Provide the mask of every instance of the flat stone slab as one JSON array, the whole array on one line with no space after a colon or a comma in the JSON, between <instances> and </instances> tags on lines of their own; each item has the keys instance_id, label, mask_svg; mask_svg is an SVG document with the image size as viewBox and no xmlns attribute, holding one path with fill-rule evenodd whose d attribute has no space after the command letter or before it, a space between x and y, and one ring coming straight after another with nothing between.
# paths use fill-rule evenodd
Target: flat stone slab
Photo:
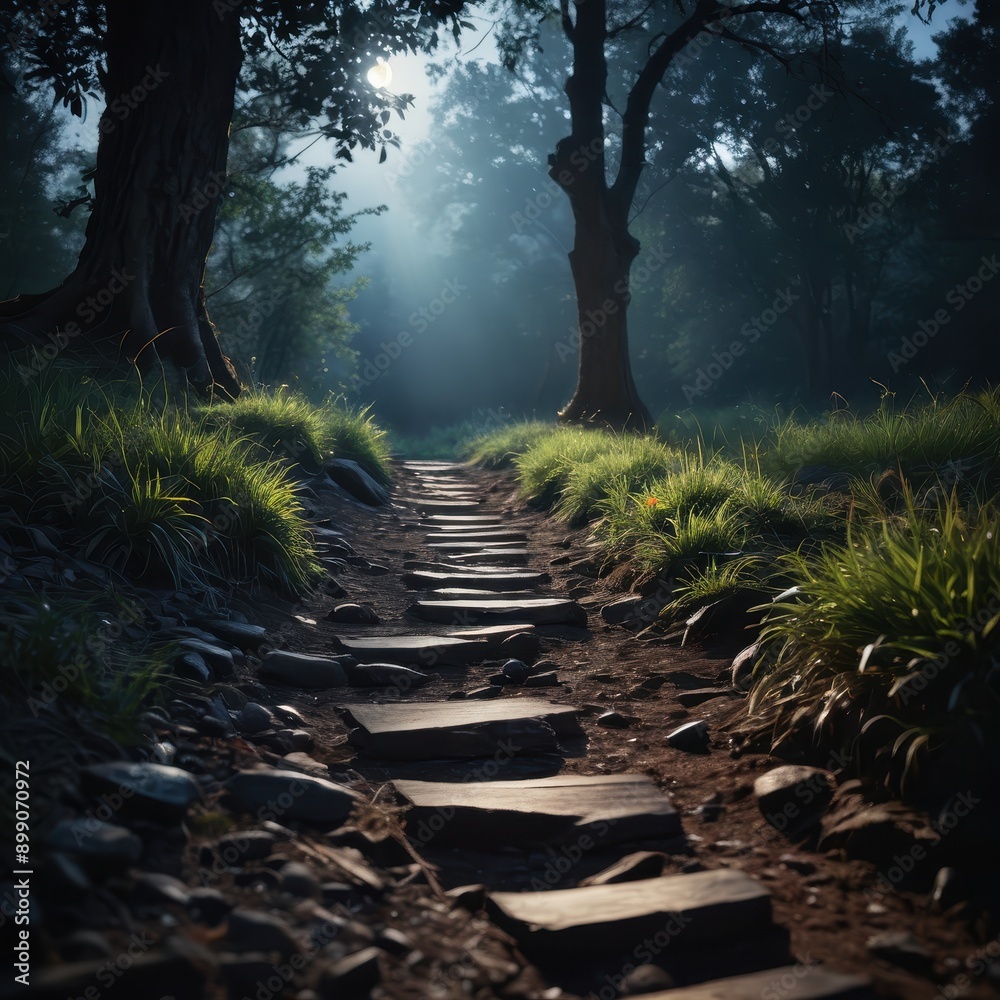
<instances>
[{"instance_id":1,"label":"flat stone slab","mask_svg":"<svg viewBox=\"0 0 1000 1000\"><path fill-rule=\"evenodd\" d=\"M469 628L447 633L449 637L484 640L492 644L499 644L511 636L521 634L535 634L534 626L514 623L508 624Z\"/></svg>"},{"instance_id":2,"label":"flat stone slab","mask_svg":"<svg viewBox=\"0 0 1000 1000\"><path fill-rule=\"evenodd\" d=\"M485 639L450 636L403 635L346 639L337 637L336 642L342 652L353 657L360 663L379 663L386 662L406 665L413 664L423 667L431 667L437 664L463 666L480 662L490 654L490 645Z\"/></svg>"},{"instance_id":3,"label":"flat stone slab","mask_svg":"<svg viewBox=\"0 0 1000 1000\"><path fill-rule=\"evenodd\" d=\"M436 528L437 525L493 525L501 523L501 519L496 514L488 515L455 515L435 514L423 519L431 526Z\"/></svg>"},{"instance_id":4,"label":"flat stone slab","mask_svg":"<svg viewBox=\"0 0 1000 1000\"><path fill-rule=\"evenodd\" d=\"M537 596L536 592L527 590L495 592L483 589L465 588L443 588L428 591L428 599L452 600L461 599L496 599L517 601Z\"/></svg>"},{"instance_id":5,"label":"flat stone slab","mask_svg":"<svg viewBox=\"0 0 1000 1000\"><path fill-rule=\"evenodd\" d=\"M397 793L411 805L406 821L413 829L437 815L450 817L440 832L440 842L485 848L540 841L555 844L588 838L591 845L584 850L599 850L629 840L664 840L681 834L681 821L671 802L649 776L618 774L590 776L566 775L532 780L472 782L438 782L398 780L392 782Z\"/></svg>"},{"instance_id":6,"label":"flat stone slab","mask_svg":"<svg viewBox=\"0 0 1000 1000\"><path fill-rule=\"evenodd\" d=\"M559 735L582 735L576 708L537 699L511 697L503 700L391 703L344 706L340 709L348 720L358 727L348 736L351 744L376 757L409 760L423 760L444 758L509 757L531 752L559 750Z\"/></svg>"},{"instance_id":7,"label":"flat stone slab","mask_svg":"<svg viewBox=\"0 0 1000 1000\"><path fill-rule=\"evenodd\" d=\"M645 1000L760 1000L767 997L779 997L783 1000L874 1000L869 981L861 977L834 972L820 966L807 967L799 965L767 969L763 971L726 978L671 990L644 994Z\"/></svg>"},{"instance_id":8,"label":"flat stone slab","mask_svg":"<svg viewBox=\"0 0 1000 1000\"><path fill-rule=\"evenodd\" d=\"M468 541L464 540L426 543L426 547L435 551L460 552L469 552L478 553L489 550L514 550L525 552L524 545L524 539L516 540L498 539L500 540L476 540Z\"/></svg>"},{"instance_id":9,"label":"flat stone slab","mask_svg":"<svg viewBox=\"0 0 1000 1000\"><path fill-rule=\"evenodd\" d=\"M460 542L488 542L492 543L503 542L525 542L529 539L526 532L519 530L498 529L494 530L472 531L459 530L455 531L436 531L426 535L424 539L425 544L456 544Z\"/></svg>"},{"instance_id":10,"label":"flat stone slab","mask_svg":"<svg viewBox=\"0 0 1000 1000\"><path fill-rule=\"evenodd\" d=\"M433 472L437 472L444 471L451 472L463 469L463 465L457 462L445 460L405 460L401 463L403 468L413 471L422 472L426 471Z\"/></svg>"},{"instance_id":11,"label":"flat stone slab","mask_svg":"<svg viewBox=\"0 0 1000 1000\"><path fill-rule=\"evenodd\" d=\"M481 508L481 501L468 501L437 499L430 499L426 497L397 497L393 500L398 504L404 504L425 512L438 513L466 514Z\"/></svg>"},{"instance_id":12,"label":"flat stone slab","mask_svg":"<svg viewBox=\"0 0 1000 1000\"><path fill-rule=\"evenodd\" d=\"M587 618L585 610L573 600L558 598L533 598L516 602L499 600L445 601L418 601L409 607L407 612L428 621L457 625L464 624L518 622L534 624L565 624L586 628Z\"/></svg>"},{"instance_id":13,"label":"flat stone slab","mask_svg":"<svg viewBox=\"0 0 1000 1000\"><path fill-rule=\"evenodd\" d=\"M493 573L479 573L463 569L452 572L441 570L417 570L406 573L402 578L405 585L413 589L467 588L494 591L505 591L514 588L528 588L550 582L549 574L533 571L509 571Z\"/></svg>"},{"instance_id":14,"label":"flat stone slab","mask_svg":"<svg viewBox=\"0 0 1000 1000\"><path fill-rule=\"evenodd\" d=\"M506 549L490 547L485 549L479 546L480 551L461 554L450 554L449 558L462 565L523 565L528 563L528 551L524 548L514 548Z\"/></svg>"},{"instance_id":15,"label":"flat stone slab","mask_svg":"<svg viewBox=\"0 0 1000 1000\"><path fill-rule=\"evenodd\" d=\"M653 937L661 951L730 943L736 937L755 937L771 927L771 902L767 890L745 873L730 868L570 889L520 893L500 892L487 894L487 905L496 922L515 937L524 950L543 955L578 955L582 952L630 955L637 941Z\"/></svg>"}]
</instances>

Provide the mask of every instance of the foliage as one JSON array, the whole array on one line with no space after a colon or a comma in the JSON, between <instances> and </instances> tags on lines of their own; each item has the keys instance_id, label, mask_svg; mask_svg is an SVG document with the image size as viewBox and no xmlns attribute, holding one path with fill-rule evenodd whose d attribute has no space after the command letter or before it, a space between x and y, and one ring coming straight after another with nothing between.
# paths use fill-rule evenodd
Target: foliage
<instances>
[{"instance_id":1,"label":"foliage","mask_svg":"<svg viewBox=\"0 0 1000 1000\"><path fill-rule=\"evenodd\" d=\"M169 400L132 382L101 386L76 372L55 367L25 381L8 372L0 405L0 484L14 517L25 526L43 522L67 552L104 566L123 577L211 592L240 582L300 593L318 574L298 484L292 476L287 450L291 444L314 449L317 456L333 454L357 459L384 482L389 475L383 436L365 413L349 413L331 399L319 408L288 392L250 394L236 403L194 409L183 399Z\"/></svg>"},{"instance_id":2,"label":"foliage","mask_svg":"<svg viewBox=\"0 0 1000 1000\"><path fill-rule=\"evenodd\" d=\"M782 558L783 570L798 583L798 591L772 606L765 619L762 641L766 652L756 668L750 712L770 729L777 746L809 731L817 741L830 743L875 726L892 730L892 761L884 767L891 786L901 788L927 752L957 745L973 753L993 744L1000 701L1000 546L996 529L998 511L989 505L966 512L954 493L930 508L921 508L908 490L903 514L852 528L846 545L827 545L817 554L789 553ZM860 765L867 773L880 763L864 759Z\"/></svg>"}]
</instances>

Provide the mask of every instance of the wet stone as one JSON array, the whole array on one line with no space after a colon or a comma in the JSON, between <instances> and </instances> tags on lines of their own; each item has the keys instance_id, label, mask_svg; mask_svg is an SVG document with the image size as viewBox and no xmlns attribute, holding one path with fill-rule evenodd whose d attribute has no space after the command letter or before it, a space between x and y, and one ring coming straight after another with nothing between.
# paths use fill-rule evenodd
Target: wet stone
<instances>
[{"instance_id":1,"label":"wet stone","mask_svg":"<svg viewBox=\"0 0 1000 1000\"><path fill-rule=\"evenodd\" d=\"M272 650L265 655L261 662L260 675L291 686L306 688L322 689L346 686L345 658L315 656L281 650Z\"/></svg>"},{"instance_id":2,"label":"wet stone","mask_svg":"<svg viewBox=\"0 0 1000 1000\"><path fill-rule=\"evenodd\" d=\"M339 623L368 625L379 624L379 618L376 612L369 606L359 604L347 603L338 605L331 610L327 616L328 620Z\"/></svg>"},{"instance_id":3,"label":"wet stone","mask_svg":"<svg viewBox=\"0 0 1000 1000\"><path fill-rule=\"evenodd\" d=\"M52 829L46 839L46 847L76 857L83 863L105 864L117 868L123 868L138 861L142 853L142 840L128 830L120 826L91 819L87 817L59 821Z\"/></svg>"},{"instance_id":4,"label":"wet stone","mask_svg":"<svg viewBox=\"0 0 1000 1000\"><path fill-rule=\"evenodd\" d=\"M87 766L82 772L83 783L96 793L117 794L122 800L122 810L166 821L176 821L183 817L190 805L201 797L199 785L189 772L176 767L149 763L120 761Z\"/></svg>"},{"instance_id":5,"label":"wet stone","mask_svg":"<svg viewBox=\"0 0 1000 1000\"><path fill-rule=\"evenodd\" d=\"M681 726L669 733L666 739L668 745L677 749L693 753L707 753L709 749L709 743L708 724L703 720L695 720Z\"/></svg>"},{"instance_id":6,"label":"wet stone","mask_svg":"<svg viewBox=\"0 0 1000 1000\"><path fill-rule=\"evenodd\" d=\"M255 814L260 810L270 810L283 821L296 820L324 828L342 825L361 796L352 790L324 779L312 777L295 771L277 770L245 770L238 772L225 782L224 788L233 807L239 811Z\"/></svg>"},{"instance_id":7,"label":"wet stone","mask_svg":"<svg viewBox=\"0 0 1000 1000\"><path fill-rule=\"evenodd\" d=\"M257 703L249 702L236 714L235 720L237 727L243 732L252 734L261 732L271 727L271 715L265 707Z\"/></svg>"}]
</instances>

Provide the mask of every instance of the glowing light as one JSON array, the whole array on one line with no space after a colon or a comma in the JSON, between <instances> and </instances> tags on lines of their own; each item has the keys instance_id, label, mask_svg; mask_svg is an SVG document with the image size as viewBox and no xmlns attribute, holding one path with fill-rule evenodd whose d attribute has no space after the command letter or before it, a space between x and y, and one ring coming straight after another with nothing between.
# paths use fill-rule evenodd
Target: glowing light
<instances>
[{"instance_id":1,"label":"glowing light","mask_svg":"<svg viewBox=\"0 0 1000 1000\"><path fill-rule=\"evenodd\" d=\"M367 80L372 87L378 90L387 88L391 82L392 78L392 70L390 66L382 57L378 57L375 66L369 69L367 75Z\"/></svg>"},{"instance_id":2,"label":"glowing light","mask_svg":"<svg viewBox=\"0 0 1000 1000\"><path fill-rule=\"evenodd\" d=\"M651 496L647 499L646 503L648 507L656 506L659 502L657 498Z\"/></svg>"}]
</instances>

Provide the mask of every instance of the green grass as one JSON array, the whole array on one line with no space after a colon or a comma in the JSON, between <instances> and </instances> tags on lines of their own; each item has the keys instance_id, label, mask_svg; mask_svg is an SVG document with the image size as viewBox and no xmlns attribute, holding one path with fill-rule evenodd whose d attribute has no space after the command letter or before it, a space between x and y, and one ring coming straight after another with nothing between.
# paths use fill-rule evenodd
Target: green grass
<instances>
[{"instance_id":1,"label":"green grass","mask_svg":"<svg viewBox=\"0 0 1000 1000\"><path fill-rule=\"evenodd\" d=\"M231 404L192 406L183 398L164 402L160 394L127 380L100 385L77 370L54 367L24 383L9 372L0 389L0 484L14 519L24 525L44 523L65 551L104 566L125 580L184 588L211 596L237 585L266 586L289 593L301 593L319 574L303 510L294 449L310 456L353 458L384 483L389 477L388 452L383 435L367 413L345 410L332 397L317 407L281 389L271 397L255 389Z\"/></svg>"},{"instance_id":2,"label":"green grass","mask_svg":"<svg viewBox=\"0 0 1000 1000\"><path fill-rule=\"evenodd\" d=\"M963 394L951 400L934 399L923 405L900 408L889 395L875 412L862 417L847 410L835 411L822 420L802 422L793 418L780 423L771 431L766 450L766 467L778 476L789 477L804 467L819 466L865 478L889 470L899 471L915 485L939 482L961 486L974 493L995 492L1000 486L1000 388L973 394Z\"/></svg>"},{"instance_id":3,"label":"green grass","mask_svg":"<svg viewBox=\"0 0 1000 1000\"><path fill-rule=\"evenodd\" d=\"M459 448L459 453L469 461L490 468L505 468L513 465L516 458L535 446L551 435L559 434L560 429L556 424L542 421L528 421L508 424L496 430L473 436Z\"/></svg>"},{"instance_id":4,"label":"green grass","mask_svg":"<svg viewBox=\"0 0 1000 1000\"><path fill-rule=\"evenodd\" d=\"M810 733L820 742L844 741L874 725L892 733L891 761L885 769L888 783L899 791L925 753L960 744L979 751L994 745L1000 705L1000 544L997 533L997 511L991 504L967 513L954 495L930 509L921 509L908 491L904 513L852 527L846 545L827 545L812 555L789 553L781 559L787 576L795 580L800 591L772 607L766 618L762 637L765 654L757 668L751 703L751 713L771 730L776 746ZM860 766L875 769L880 762L865 759Z\"/></svg>"},{"instance_id":5,"label":"green grass","mask_svg":"<svg viewBox=\"0 0 1000 1000\"><path fill-rule=\"evenodd\" d=\"M315 472L328 458L350 459L357 462L384 485L390 481L388 444L384 432L377 427L366 410L352 411L342 401L331 395L320 406L310 402L303 396L280 387L271 393L258 388L243 393L232 403L216 403L203 411L210 424L234 436L246 438L256 443L267 457L283 458Z\"/></svg>"}]
</instances>

